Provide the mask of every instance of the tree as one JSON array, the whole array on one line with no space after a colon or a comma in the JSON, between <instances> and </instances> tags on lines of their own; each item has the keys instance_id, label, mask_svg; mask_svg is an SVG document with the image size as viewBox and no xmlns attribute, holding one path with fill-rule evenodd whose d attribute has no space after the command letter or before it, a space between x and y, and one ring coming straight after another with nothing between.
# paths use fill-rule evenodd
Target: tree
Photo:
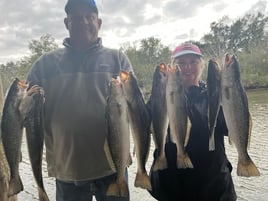
<instances>
[{"instance_id":1,"label":"tree","mask_svg":"<svg viewBox=\"0 0 268 201\"><path fill-rule=\"evenodd\" d=\"M141 49L140 50L144 57L143 58L145 63L156 63L160 62L158 60L162 52L163 46L160 39L154 38L155 37L150 37L146 39L142 39L140 42Z\"/></svg>"},{"instance_id":2,"label":"tree","mask_svg":"<svg viewBox=\"0 0 268 201\"><path fill-rule=\"evenodd\" d=\"M230 32L230 27L226 24L229 20L228 16L224 16L217 22L212 22L210 25L210 29L211 29L210 33L204 35L201 40L203 41L204 45L200 46L202 50L203 54L209 57L213 57L217 58L221 57L228 48L228 44Z\"/></svg>"},{"instance_id":3,"label":"tree","mask_svg":"<svg viewBox=\"0 0 268 201\"><path fill-rule=\"evenodd\" d=\"M17 63L16 63L12 61L9 61L11 62L8 62L4 65L5 64L1 64L0 69L1 76L2 82L3 91L5 92L8 87L10 84L11 80L15 78L17 75L18 67Z\"/></svg>"},{"instance_id":4,"label":"tree","mask_svg":"<svg viewBox=\"0 0 268 201\"><path fill-rule=\"evenodd\" d=\"M32 56L35 57L39 57L45 53L56 49L58 46L55 42L55 40L51 35L47 34L45 35L40 37L40 40L32 40L29 44L29 49L32 53L31 57Z\"/></svg>"},{"instance_id":5,"label":"tree","mask_svg":"<svg viewBox=\"0 0 268 201\"><path fill-rule=\"evenodd\" d=\"M148 38L143 39L139 42L140 43L136 42L133 44L128 43L123 46L123 49L129 58L133 67L140 86L145 94L149 94L151 90L151 86L152 82L153 74L155 70L156 65L160 63L161 62L169 63L170 61L170 57L171 53L170 49L162 44L160 39L152 37Z\"/></svg>"},{"instance_id":6,"label":"tree","mask_svg":"<svg viewBox=\"0 0 268 201\"><path fill-rule=\"evenodd\" d=\"M35 61L43 54L56 49L58 48L58 46L55 42L55 40L51 35L47 34L42 36L41 36L39 40L35 40L35 39L30 42L28 46L31 52L31 54L29 57L25 57L18 62L18 66L19 66L17 74L18 77L21 78L25 79L26 77L26 75Z\"/></svg>"},{"instance_id":7,"label":"tree","mask_svg":"<svg viewBox=\"0 0 268 201\"><path fill-rule=\"evenodd\" d=\"M53 50L57 48L59 46L55 43L55 39L48 34L41 36L39 40L35 40L35 39L30 42L28 46L31 52L31 56L27 56L16 62L10 61L12 62L8 62L5 64L1 64L0 67L1 76L3 84L3 87L4 91L7 89L11 82L15 77L17 77L21 79L26 79L26 76L28 72L33 64L41 55L45 53Z\"/></svg>"},{"instance_id":8,"label":"tree","mask_svg":"<svg viewBox=\"0 0 268 201\"><path fill-rule=\"evenodd\" d=\"M268 17L267 17L260 13L256 14L258 15L247 15L243 18L246 22L244 23L248 26L246 26L246 30L244 32L244 36L245 40L244 47L246 50L246 51L251 52L251 48L253 47L253 48L258 46L262 44L264 40L265 34L265 28L267 24L268 20Z\"/></svg>"},{"instance_id":9,"label":"tree","mask_svg":"<svg viewBox=\"0 0 268 201\"><path fill-rule=\"evenodd\" d=\"M204 35L201 40L202 40L204 49L203 51L207 56L212 57L220 58L226 52L237 54L242 51L250 51L251 48L257 46L262 43L264 35L264 30L266 25L268 21L267 17L260 13L255 15L251 14L248 14L241 18L230 24L230 19L226 16L225 16L217 22L212 22L210 26L211 30L210 33Z\"/></svg>"}]
</instances>

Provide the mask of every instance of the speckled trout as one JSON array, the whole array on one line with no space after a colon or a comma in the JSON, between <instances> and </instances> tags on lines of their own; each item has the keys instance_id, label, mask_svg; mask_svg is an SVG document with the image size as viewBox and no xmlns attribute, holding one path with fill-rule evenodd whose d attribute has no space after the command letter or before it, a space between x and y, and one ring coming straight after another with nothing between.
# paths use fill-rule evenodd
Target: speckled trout
<instances>
[{"instance_id":1,"label":"speckled trout","mask_svg":"<svg viewBox=\"0 0 268 201\"><path fill-rule=\"evenodd\" d=\"M171 140L176 144L177 150L177 168L193 168L193 165L185 149L185 146L189 137L190 127L190 121L188 117L187 110L187 101L182 81L180 68L176 65L170 67L168 71L168 76L166 90L167 113L169 118L170 134Z\"/></svg>"},{"instance_id":2,"label":"speckled trout","mask_svg":"<svg viewBox=\"0 0 268 201\"><path fill-rule=\"evenodd\" d=\"M2 138L3 145L6 156L10 170L9 192L9 196L17 194L23 190L23 186L19 172L19 164L21 157L21 147L23 126L23 122L25 118L25 111L21 110L20 111L21 101L26 92L27 87L27 83L16 78L11 84L6 96L3 108L1 124Z\"/></svg>"},{"instance_id":3,"label":"speckled trout","mask_svg":"<svg viewBox=\"0 0 268 201\"><path fill-rule=\"evenodd\" d=\"M222 89L221 92L222 100L221 100L223 111L228 129L228 133L230 141L234 143L236 148L238 152L238 156L237 175L240 176L250 177L251 176L259 176L260 173L250 157L247 150L249 144L252 126L251 116L249 110L247 96L243 87L240 79L239 64L235 56L229 54L225 54L224 63L222 71L221 85Z\"/></svg>"},{"instance_id":4,"label":"speckled trout","mask_svg":"<svg viewBox=\"0 0 268 201\"><path fill-rule=\"evenodd\" d=\"M30 160L33 173L38 188L39 200L42 201L50 201L45 190L43 182L42 169L42 163L44 138L42 118L43 111L44 97L44 91L41 87L35 86L28 90L26 98L31 98L32 103L29 107L28 112L26 115L24 126L25 126L26 132L27 143L29 155ZM22 102L26 99L24 98Z\"/></svg>"},{"instance_id":5,"label":"speckled trout","mask_svg":"<svg viewBox=\"0 0 268 201\"><path fill-rule=\"evenodd\" d=\"M112 158L116 172L116 176L115 180L109 186L106 194L110 196L127 197L129 194L129 190L125 174L127 166L129 165L130 147L130 132L128 112L128 107L127 102L125 98L123 87L120 77L111 80L109 88L109 95L107 101L106 117L108 122L108 135L107 139Z\"/></svg>"},{"instance_id":6,"label":"speckled trout","mask_svg":"<svg viewBox=\"0 0 268 201\"><path fill-rule=\"evenodd\" d=\"M150 119L148 111L145 104L143 96L141 90L138 85L137 81L132 72L121 71L120 77L124 86L125 96L128 104L128 108L130 124L131 129L134 142L135 150L137 158L137 171L134 185L148 190L152 189L149 177L146 170L145 166L148 158L150 147Z\"/></svg>"},{"instance_id":7,"label":"speckled trout","mask_svg":"<svg viewBox=\"0 0 268 201\"><path fill-rule=\"evenodd\" d=\"M214 135L218 115L220 107L221 81L221 74L220 70L221 70L218 63L215 59L210 59L208 64L207 81L208 102L208 126L210 131L209 138L209 150L211 151L215 150L215 146Z\"/></svg>"},{"instance_id":8,"label":"speckled trout","mask_svg":"<svg viewBox=\"0 0 268 201\"><path fill-rule=\"evenodd\" d=\"M153 77L153 80L151 93L150 102L152 121L152 133L155 145L157 149L158 153L157 153L155 161L152 168L154 171L159 170L161 170L167 168L167 162L165 154L165 147L168 125L168 119L166 101L166 93L167 71L167 66L163 63L162 63L156 67Z\"/></svg>"}]
</instances>

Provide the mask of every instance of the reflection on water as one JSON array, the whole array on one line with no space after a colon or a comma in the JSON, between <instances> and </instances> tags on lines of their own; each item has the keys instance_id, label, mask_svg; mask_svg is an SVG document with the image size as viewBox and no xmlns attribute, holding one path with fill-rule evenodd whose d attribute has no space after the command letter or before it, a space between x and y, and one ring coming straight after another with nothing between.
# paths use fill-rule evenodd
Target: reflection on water
<instances>
[{"instance_id":1,"label":"reflection on water","mask_svg":"<svg viewBox=\"0 0 268 201\"><path fill-rule=\"evenodd\" d=\"M236 175L237 161L237 152L234 146L229 145L227 137L226 140L226 147L227 155L233 166L233 171L232 173L238 197L238 201L268 201L268 125L267 121L268 117L268 90L252 90L247 92L249 101L249 105L253 123L249 153L252 159L262 174L260 177L253 177L249 178L239 177ZM24 191L19 194L19 200L27 201L38 200L38 195L35 183L33 179L25 141L24 140L23 149L23 161L20 165L20 170L24 185ZM131 201L156 201L149 194L148 192L142 189L134 187L134 181L136 173L136 163L135 159L129 169L129 180L131 196ZM44 171L44 184L51 201L55 201L55 194L54 179L47 177L46 164L43 165ZM147 165L147 171L152 162L152 152L154 148L152 143L151 151L149 157Z\"/></svg>"}]
</instances>

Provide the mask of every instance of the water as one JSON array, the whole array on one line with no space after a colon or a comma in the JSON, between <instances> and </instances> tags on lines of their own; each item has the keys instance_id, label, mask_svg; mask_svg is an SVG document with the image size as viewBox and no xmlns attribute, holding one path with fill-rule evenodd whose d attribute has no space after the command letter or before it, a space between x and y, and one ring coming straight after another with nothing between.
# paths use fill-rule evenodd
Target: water
<instances>
[{"instance_id":1,"label":"water","mask_svg":"<svg viewBox=\"0 0 268 201\"><path fill-rule=\"evenodd\" d=\"M253 123L249 153L251 157L261 173L261 177L253 177L249 178L239 177L236 175L237 161L237 152L234 146L229 145L227 137L225 140L227 155L233 166L233 171L232 173L234 182L238 197L238 201L268 201L268 125L267 121L268 117L268 90L256 90L252 91L248 91L249 105ZM37 188L32 175L26 144L24 139L22 148L23 156L23 160L20 165L21 176L24 184L24 191L18 195L19 200L27 201L38 200ZM136 162L134 159L132 164L129 169L129 181L131 197L131 201L155 201L146 190L134 187L134 182L136 171ZM55 183L53 178L48 178L47 176L46 165L44 161L43 168L44 184L49 197L51 201L55 201ZM152 142L151 150L147 164L147 168L148 172L152 161L152 154L154 147Z\"/></svg>"},{"instance_id":2,"label":"water","mask_svg":"<svg viewBox=\"0 0 268 201\"><path fill-rule=\"evenodd\" d=\"M253 91L248 91L249 105L253 123L253 126L251 136L250 146L248 150L249 154L261 173L261 177L253 177L249 178L239 177L236 175L237 159L237 154L236 150L234 146L230 146L226 139L226 148L228 157L231 162L233 166L233 171L232 173L235 185L236 190L238 195L238 200L243 201L268 201L268 125L267 121L268 117L268 90L255 90Z\"/></svg>"}]
</instances>

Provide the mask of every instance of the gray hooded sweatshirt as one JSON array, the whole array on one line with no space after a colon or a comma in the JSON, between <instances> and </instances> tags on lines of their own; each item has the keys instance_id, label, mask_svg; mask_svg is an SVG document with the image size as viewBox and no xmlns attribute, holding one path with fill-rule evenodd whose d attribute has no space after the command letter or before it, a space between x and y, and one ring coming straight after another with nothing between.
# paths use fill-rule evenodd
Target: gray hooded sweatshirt
<instances>
[{"instance_id":1,"label":"gray hooded sweatshirt","mask_svg":"<svg viewBox=\"0 0 268 201\"><path fill-rule=\"evenodd\" d=\"M29 74L28 79L30 86L37 85L42 86L45 92L44 115L44 130L46 150L46 156L49 176L65 181L79 181L96 179L113 174L114 172L109 162L109 156L106 151L107 123L105 117L106 100L108 93L108 86L112 77L119 74L120 70L133 71L127 56L120 51L106 48L102 46L100 37L97 43L91 46L88 50L81 52L75 51L71 46L67 37L63 43L65 47L41 56L34 64Z\"/></svg>"}]
</instances>

